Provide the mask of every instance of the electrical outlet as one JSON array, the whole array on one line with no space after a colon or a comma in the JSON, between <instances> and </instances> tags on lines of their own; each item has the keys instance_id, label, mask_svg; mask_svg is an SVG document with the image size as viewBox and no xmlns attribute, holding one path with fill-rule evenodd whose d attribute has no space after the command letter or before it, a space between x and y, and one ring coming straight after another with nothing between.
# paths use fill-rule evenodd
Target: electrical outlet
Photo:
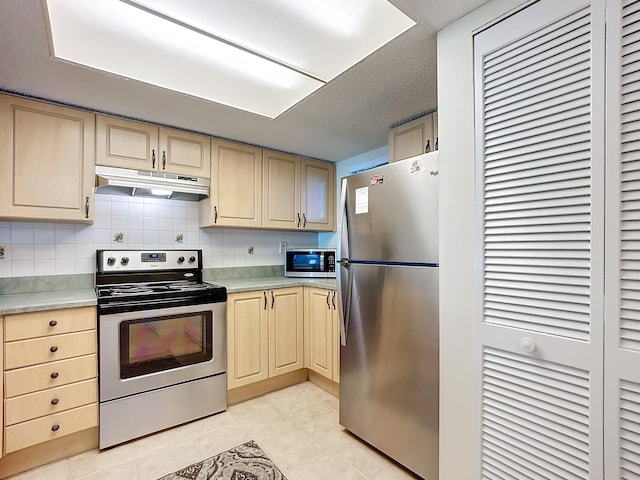
<instances>
[{"instance_id":1,"label":"electrical outlet","mask_svg":"<svg viewBox=\"0 0 640 480\"><path fill-rule=\"evenodd\" d=\"M280 254L284 254L287 248L288 243L285 241L280 241L279 246L279 252Z\"/></svg>"}]
</instances>

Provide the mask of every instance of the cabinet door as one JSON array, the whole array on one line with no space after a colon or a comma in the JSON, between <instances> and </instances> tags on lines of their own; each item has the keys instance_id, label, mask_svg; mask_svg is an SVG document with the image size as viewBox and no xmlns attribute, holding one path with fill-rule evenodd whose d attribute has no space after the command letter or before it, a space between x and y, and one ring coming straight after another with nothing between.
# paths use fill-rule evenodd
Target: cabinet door
<instances>
[{"instance_id":1,"label":"cabinet door","mask_svg":"<svg viewBox=\"0 0 640 480\"><path fill-rule=\"evenodd\" d=\"M470 360L477 364L479 391L474 395L478 411L480 468L474 478L495 478L505 472L508 478L539 478L542 473L549 478L629 478L603 475L603 306L605 249L604 240L604 112L604 2L542 0L479 33L475 38L476 127L479 223L477 238L481 246L479 278L477 330L469 332L479 343ZM623 269L632 269L634 253L624 247ZM633 302L634 295L625 291L623 308ZM634 233L625 229L625 237L635 244ZM615 381L617 389L625 390L627 385ZM619 245L607 245L607 251L615 251ZM635 442L632 432L624 444ZM630 412L639 407L629 402ZM631 285L634 273L627 270ZM637 463L637 454L628 457Z\"/></svg>"},{"instance_id":2,"label":"cabinet door","mask_svg":"<svg viewBox=\"0 0 640 480\"><path fill-rule=\"evenodd\" d=\"M159 132L160 142L158 167L160 172L164 172L208 178L210 178L211 164L211 141L210 137L174 129L164 128L160 128Z\"/></svg>"},{"instance_id":3,"label":"cabinet door","mask_svg":"<svg viewBox=\"0 0 640 480\"><path fill-rule=\"evenodd\" d=\"M256 291L252 292L229 294L227 305L227 349L228 353L227 376L228 390L268 378L269 374L269 336L267 324L267 312L268 304L266 291Z\"/></svg>"},{"instance_id":4,"label":"cabinet door","mask_svg":"<svg viewBox=\"0 0 640 480\"><path fill-rule=\"evenodd\" d=\"M93 219L95 114L11 96L3 95L0 99L0 217L13 218L87 222Z\"/></svg>"},{"instance_id":5,"label":"cabinet door","mask_svg":"<svg viewBox=\"0 0 640 480\"><path fill-rule=\"evenodd\" d=\"M429 152L434 150L433 119L431 115L426 115L401 125L389 131L389 163L414 156Z\"/></svg>"},{"instance_id":6,"label":"cabinet door","mask_svg":"<svg viewBox=\"0 0 640 480\"><path fill-rule=\"evenodd\" d=\"M269 325L269 373L270 377L290 372L304 367L303 306L303 287L270 290Z\"/></svg>"},{"instance_id":7,"label":"cabinet door","mask_svg":"<svg viewBox=\"0 0 640 480\"><path fill-rule=\"evenodd\" d=\"M148 171L157 171L159 159L157 150L158 144L158 126L112 117L96 115L96 164L101 165Z\"/></svg>"},{"instance_id":8,"label":"cabinet door","mask_svg":"<svg viewBox=\"0 0 640 480\"><path fill-rule=\"evenodd\" d=\"M305 300L305 366L326 377L332 379L334 371L333 320L334 320L333 309L331 302L331 291L324 289L306 287Z\"/></svg>"},{"instance_id":9,"label":"cabinet door","mask_svg":"<svg viewBox=\"0 0 640 480\"><path fill-rule=\"evenodd\" d=\"M263 196L262 209L263 213L262 226L266 227L296 229L302 225L300 205L300 158L295 156L277 152L263 151Z\"/></svg>"},{"instance_id":10,"label":"cabinet door","mask_svg":"<svg viewBox=\"0 0 640 480\"><path fill-rule=\"evenodd\" d=\"M303 158L301 162L301 209L303 217L302 228L307 230L324 231L335 231L335 165Z\"/></svg>"},{"instance_id":11,"label":"cabinet door","mask_svg":"<svg viewBox=\"0 0 640 480\"><path fill-rule=\"evenodd\" d=\"M200 202L200 226L221 226L260 227L262 218L261 206L262 194L262 149L226 141L212 140L212 183L210 191L210 197Z\"/></svg>"},{"instance_id":12,"label":"cabinet door","mask_svg":"<svg viewBox=\"0 0 640 480\"><path fill-rule=\"evenodd\" d=\"M640 86L636 60L640 54L640 26L636 20L640 11L640 2L616 0L607 3L607 50L608 63L606 82L608 87L607 108L606 203L607 207L606 264L604 392L605 411L604 415L605 479L639 478L640 443L637 439L640 431L640 340L640 282L640 242L640 209L638 183L640 168L640 151L636 146L640 134L638 93Z\"/></svg>"}]
</instances>

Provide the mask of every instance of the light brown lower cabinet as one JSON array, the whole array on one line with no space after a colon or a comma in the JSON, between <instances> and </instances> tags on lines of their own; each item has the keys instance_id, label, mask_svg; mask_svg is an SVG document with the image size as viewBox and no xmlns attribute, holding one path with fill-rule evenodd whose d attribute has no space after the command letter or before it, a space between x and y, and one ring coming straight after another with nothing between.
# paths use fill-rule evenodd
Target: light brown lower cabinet
<instances>
[{"instance_id":1,"label":"light brown lower cabinet","mask_svg":"<svg viewBox=\"0 0 640 480\"><path fill-rule=\"evenodd\" d=\"M313 287L294 287L244 292L229 294L227 306L227 337L228 347L227 381L229 390L247 386L268 379L307 368L334 382L339 381L339 337L337 299L336 291Z\"/></svg>"},{"instance_id":2,"label":"light brown lower cabinet","mask_svg":"<svg viewBox=\"0 0 640 480\"><path fill-rule=\"evenodd\" d=\"M337 300L336 290L331 290L313 287L305 287L305 366L331 380L339 382L339 334Z\"/></svg>"},{"instance_id":3,"label":"light brown lower cabinet","mask_svg":"<svg viewBox=\"0 0 640 480\"><path fill-rule=\"evenodd\" d=\"M303 301L303 287L292 287L229 294L227 304L227 334L228 350L227 377L228 389L236 388L304 368Z\"/></svg>"},{"instance_id":4,"label":"light brown lower cabinet","mask_svg":"<svg viewBox=\"0 0 640 480\"><path fill-rule=\"evenodd\" d=\"M3 324L4 328L4 419L3 423L4 455L98 426L97 387L96 322L95 306L77 308L5 315Z\"/></svg>"}]
</instances>

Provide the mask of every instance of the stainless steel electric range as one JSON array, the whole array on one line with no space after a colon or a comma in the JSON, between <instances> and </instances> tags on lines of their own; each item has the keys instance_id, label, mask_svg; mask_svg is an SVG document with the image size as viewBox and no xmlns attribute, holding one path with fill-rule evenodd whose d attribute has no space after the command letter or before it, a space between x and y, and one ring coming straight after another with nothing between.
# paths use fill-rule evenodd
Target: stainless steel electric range
<instances>
[{"instance_id":1,"label":"stainless steel electric range","mask_svg":"<svg viewBox=\"0 0 640 480\"><path fill-rule=\"evenodd\" d=\"M226 288L202 282L202 250L97 250L96 289L98 303L99 367L99 448L105 448L176 425L226 410Z\"/></svg>"}]
</instances>

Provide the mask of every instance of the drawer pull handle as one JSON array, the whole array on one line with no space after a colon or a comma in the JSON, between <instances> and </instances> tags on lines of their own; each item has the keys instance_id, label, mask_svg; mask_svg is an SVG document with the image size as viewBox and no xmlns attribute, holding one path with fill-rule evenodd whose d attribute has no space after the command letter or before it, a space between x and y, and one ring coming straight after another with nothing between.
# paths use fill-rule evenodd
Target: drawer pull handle
<instances>
[{"instance_id":1,"label":"drawer pull handle","mask_svg":"<svg viewBox=\"0 0 640 480\"><path fill-rule=\"evenodd\" d=\"M51 405L55 405L54 406L58 404L59 403L59 399L57 398L53 398L51 401Z\"/></svg>"},{"instance_id":2,"label":"drawer pull handle","mask_svg":"<svg viewBox=\"0 0 640 480\"><path fill-rule=\"evenodd\" d=\"M52 320L49 322L49 326L54 327L57 325L57 321L56 320Z\"/></svg>"},{"instance_id":3,"label":"drawer pull handle","mask_svg":"<svg viewBox=\"0 0 640 480\"><path fill-rule=\"evenodd\" d=\"M54 424L51 428L52 431L55 432L59 430L60 426L58 424Z\"/></svg>"},{"instance_id":4,"label":"drawer pull handle","mask_svg":"<svg viewBox=\"0 0 640 480\"><path fill-rule=\"evenodd\" d=\"M51 346L50 349L49 349L51 353L55 353L58 349L58 347L56 346Z\"/></svg>"},{"instance_id":5,"label":"drawer pull handle","mask_svg":"<svg viewBox=\"0 0 640 480\"><path fill-rule=\"evenodd\" d=\"M50 375L51 379L55 379L58 378L59 374L58 372L52 372Z\"/></svg>"}]
</instances>

